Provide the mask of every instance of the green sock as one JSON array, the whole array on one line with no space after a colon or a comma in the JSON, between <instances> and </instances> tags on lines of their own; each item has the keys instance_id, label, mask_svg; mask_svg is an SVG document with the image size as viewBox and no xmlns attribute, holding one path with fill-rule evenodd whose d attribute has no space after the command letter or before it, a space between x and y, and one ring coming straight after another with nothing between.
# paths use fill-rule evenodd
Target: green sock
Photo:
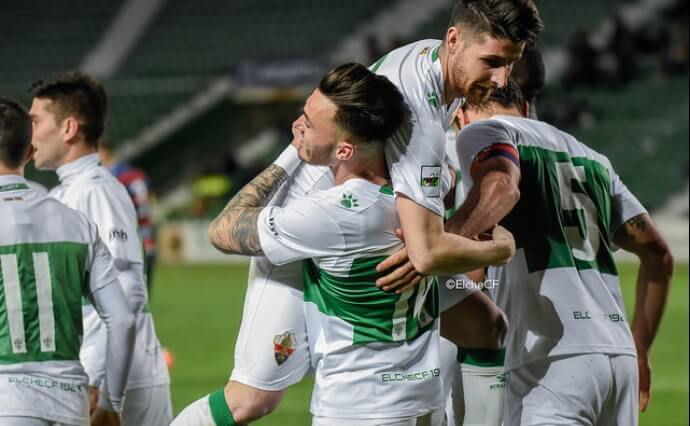
<instances>
[{"instance_id":1,"label":"green sock","mask_svg":"<svg viewBox=\"0 0 690 426\"><path fill-rule=\"evenodd\" d=\"M212 416L217 426L237 426L237 425L229 408L225 399L224 392L224 387L219 390L210 394L209 395L209 403Z\"/></svg>"}]
</instances>

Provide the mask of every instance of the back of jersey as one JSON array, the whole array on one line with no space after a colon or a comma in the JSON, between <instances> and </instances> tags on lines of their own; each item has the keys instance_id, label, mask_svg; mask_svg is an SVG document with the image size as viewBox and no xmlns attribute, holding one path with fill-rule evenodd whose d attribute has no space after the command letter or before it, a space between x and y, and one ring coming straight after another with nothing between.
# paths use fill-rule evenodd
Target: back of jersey
<instances>
[{"instance_id":1,"label":"back of jersey","mask_svg":"<svg viewBox=\"0 0 690 426\"><path fill-rule=\"evenodd\" d=\"M86 378L79 361L82 328L81 300L88 282L87 268L90 248L97 236L95 227L81 214L65 207L57 201L38 194L29 189L18 177L17 182L0 186L0 284L0 373L38 373L78 379Z\"/></svg>"},{"instance_id":2,"label":"back of jersey","mask_svg":"<svg viewBox=\"0 0 690 426\"><path fill-rule=\"evenodd\" d=\"M492 269L491 273L497 284L494 293L497 302L507 313L511 327L508 335L506 369L512 369L529 362L551 356L594 352L636 355L622 300L614 258L613 233L627 220L646 211L620 181L607 158L584 145L571 136L545 123L516 117L498 116L469 126L461 133L459 147L464 169L468 171L472 161L485 150L491 150L496 143L512 145L519 152L521 174L520 201L502 223L514 234L518 249L514 260L505 267Z\"/></svg>"}]
</instances>

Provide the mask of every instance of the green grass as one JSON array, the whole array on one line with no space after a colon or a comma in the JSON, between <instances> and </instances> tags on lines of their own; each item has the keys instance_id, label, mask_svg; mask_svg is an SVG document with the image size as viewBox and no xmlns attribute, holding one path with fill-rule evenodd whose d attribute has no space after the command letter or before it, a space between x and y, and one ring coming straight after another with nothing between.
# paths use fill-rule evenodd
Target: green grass
<instances>
[{"instance_id":1,"label":"green grass","mask_svg":"<svg viewBox=\"0 0 690 426\"><path fill-rule=\"evenodd\" d=\"M172 373L172 395L175 414L192 401L224 385L232 369L234 344L241 318L247 269L244 265L227 266L163 266L158 269L152 296L152 303L160 341L174 353L175 363ZM647 413L641 415L641 425L688 425L688 265L677 266L666 314L653 351L653 389L651 405ZM278 410L255 425L278 425L285 426L310 424L309 403L312 380L306 380L290 389ZM626 303L630 306L633 300L636 266L623 264L620 269Z\"/></svg>"}]
</instances>

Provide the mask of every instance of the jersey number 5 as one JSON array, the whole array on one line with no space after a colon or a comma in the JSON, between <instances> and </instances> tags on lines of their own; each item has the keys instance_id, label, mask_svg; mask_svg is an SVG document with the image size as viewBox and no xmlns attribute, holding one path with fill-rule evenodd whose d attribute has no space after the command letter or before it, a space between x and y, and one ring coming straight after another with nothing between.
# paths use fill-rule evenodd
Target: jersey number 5
<instances>
[{"instance_id":1,"label":"jersey number 5","mask_svg":"<svg viewBox=\"0 0 690 426\"><path fill-rule=\"evenodd\" d=\"M566 211L575 211L578 221L578 225L564 226L564 232L572 253L573 257L582 261L591 262L595 260L600 247L600 235L597 223L597 209L594 203L584 191L575 191L575 186L583 188L587 183L587 179L584 166L576 166L569 162L556 162L556 169L560 190L561 208Z\"/></svg>"},{"instance_id":2,"label":"jersey number 5","mask_svg":"<svg viewBox=\"0 0 690 426\"><path fill-rule=\"evenodd\" d=\"M25 292L24 297L28 297L28 286L23 289L20 281L19 268L16 254L6 254L0 256L0 276L3 286L9 331L13 354L19 354L26 353L26 332L22 300L22 293ZM55 321L53 309L52 286L49 257L47 252L32 253L33 267L35 280L31 284L35 288L38 310L32 310L31 315L37 315L40 337L40 352L55 352Z\"/></svg>"}]
</instances>

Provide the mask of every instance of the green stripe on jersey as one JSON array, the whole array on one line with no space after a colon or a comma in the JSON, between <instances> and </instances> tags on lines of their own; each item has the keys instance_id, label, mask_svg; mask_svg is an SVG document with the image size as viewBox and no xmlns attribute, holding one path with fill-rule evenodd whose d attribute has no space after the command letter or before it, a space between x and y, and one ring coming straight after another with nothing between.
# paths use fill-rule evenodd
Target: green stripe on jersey
<instances>
[{"instance_id":1,"label":"green stripe on jersey","mask_svg":"<svg viewBox=\"0 0 690 426\"><path fill-rule=\"evenodd\" d=\"M25 190L29 189L28 185L21 183L14 183L16 184L12 184L4 185L0 186L0 193L3 192L13 191L18 190Z\"/></svg>"},{"instance_id":2,"label":"green stripe on jersey","mask_svg":"<svg viewBox=\"0 0 690 426\"><path fill-rule=\"evenodd\" d=\"M518 248L524 248L529 272L562 267L573 267L579 270L595 269L606 273L617 274L609 239L612 210L610 176L606 166L587 158L571 156L565 152L557 152L533 146L518 146L521 166L520 200L514 209L501 223L513 232Z\"/></svg>"},{"instance_id":3,"label":"green stripe on jersey","mask_svg":"<svg viewBox=\"0 0 690 426\"><path fill-rule=\"evenodd\" d=\"M34 243L0 246L0 364L9 364L27 362L63 360L78 360L82 330L81 297L87 282L88 245L69 242L51 243Z\"/></svg>"},{"instance_id":4,"label":"green stripe on jersey","mask_svg":"<svg viewBox=\"0 0 690 426\"><path fill-rule=\"evenodd\" d=\"M381 66L387 57L389 55L387 54L382 57L375 63L370 67L371 72L376 73Z\"/></svg>"},{"instance_id":5,"label":"green stripe on jersey","mask_svg":"<svg viewBox=\"0 0 690 426\"><path fill-rule=\"evenodd\" d=\"M350 324L354 328L353 344L375 342L389 342L410 341L431 328L438 313L437 279L433 278L428 279L418 286L400 295L383 291L376 287L375 280L386 274L376 272L376 267L385 257L355 259L347 277L335 276L319 268L311 261L304 261L305 286L304 291L305 301L314 303L324 315L337 317Z\"/></svg>"}]
</instances>

